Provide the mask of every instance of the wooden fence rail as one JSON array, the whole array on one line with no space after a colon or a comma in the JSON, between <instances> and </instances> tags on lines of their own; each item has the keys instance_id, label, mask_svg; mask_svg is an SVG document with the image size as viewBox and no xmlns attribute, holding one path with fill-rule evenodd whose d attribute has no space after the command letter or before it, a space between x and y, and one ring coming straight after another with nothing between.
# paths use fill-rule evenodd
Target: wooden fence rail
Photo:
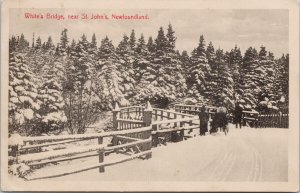
<instances>
[{"instance_id":1,"label":"wooden fence rail","mask_svg":"<svg viewBox=\"0 0 300 193\"><path fill-rule=\"evenodd\" d=\"M260 114L259 116L258 114L257 127L260 128L264 128L268 127L275 128L288 128L289 126L289 115L287 114Z\"/></svg>"},{"instance_id":2,"label":"wooden fence rail","mask_svg":"<svg viewBox=\"0 0 300 193\"><path fill-rule=\"evenodd\" d=\"M265 127L274 128L288 128L289 126L289 115L287 114L280 114L282 113L274 114L275 113L269 114L261 114L256 111L243 111L242 118L243 125L248 125L252 127L259 128L267 128ZM175 104L174 107L176 112L186 113L191 114L196 114L200 112L201 106L197 105L191 105ZM216 107L206 107L211 119L216 110ZM228 116L231 122L233 122L234 118L234 117L233 113Z\"/></svg>"},{"instance_id":3,"label":"wooden fence rail","mask_svg":"<svg viewBox=\"0 0 300 193\"><path fill-rule=\"evenodd\" d=\"M120 149L136 147L135 154L131 155L131 160L135 157L146 156L145 158L151 158L151 154L152 141L151 134L152 126L145 127L129 130L125 130L105 132L96 134L86 134L54 136L26 137L15 136L16 134L12 135L9 150L10 148L9 156L11 157L9 165L15 164L24 163L31 167L40 166L50 163L54 163L79 159L95 156L99 156L99 171L104 173L104 166L114 164L113 162L105 163L105 152L116 151ZM55 148L51 150L41 150L42 147L56 146L59 144L63 144L72 143L92 139L98 139L98 144L92 145L85 145L75 146L71 148L61 149L55 150ZM103 144L103 138L105 137L113 138L114 144ZM83 169L76 169L75 171L67 173L75 173L82 170L86 170L95 168L95 166L91 166ZM142 137L140 138L130 138L125 136L130 134ZM34 152L28 153L28 150L39 148L39 150ZM55 176L66 175L65 173L63 174L55 174ZM115 162L118 163L123 160L119 160ZM50 178L54 176L46 176ZM29 143L30 145L25 145ZM136 155L137 152L139 156Z\"/></svg>"},{"instance_id":4,"label":"wooden fence rail","mask_svg":"<svg viewBox=\"0 0 300 193\"><path fill-rule=\"evenodd\" d=\"M158 145L158 138L168 134L173 134L178 132L182 140L184 135L184 131L194 129L199 127L199 123L192 123L199 117L183 113L155 108L153 110L149 102L145 107L136 106L119 108L117 104L113 112L113 123L114 131L90 134L67 135L51 136L25 137L16 136L12 135L11 139L9 156L13 159L10 159L9 164L13 164L24 163L31 167L36 169L46 164L68 161L90 157L98 156L99 164L94 165L65 172L58 174L53 174L47 177L56 177L96 168L99 168L99 172L104 172L107 165L111 165L143 156L147 159L152 157L151 148ZM111 152L122 153L126 153L127 157L114 161L106 161L105 157ZM111 143L103 144L104 138L111 140ZM128 151L132 153L128 157L127 153ZM35 179L40 179L45 177L32 178ZM93 139L97 140L91 144ZM88 144L83 143L89 140ZM67 147L66 144L72 144Z\"/></svg>"},{"instance_id":5,"label":"wooden fence rail","mask_svg":"<svg viewBox=\"0 0 300 193\"><path fill-rule=\"evenodd\" d=\"M129 107L124 107L120 109L118 108L120 107L115 108L115 110L119 111L119 116L121 119L138 120L142 120L143 118L143 112L145 107L139 106L133 106Z\"/></svg>"},{"instance_id":6,"label":"wooden fence rail","mask_svg":"<svg viewBox=\"0 0 300 193\"><path fill-rule=\"evenodd\" d=\"M161 109L155 108L153 108L153 112L152 113L153 117L152 117L154 121L162 120L167 119L167 120L172 119L176 119L180 117L193 117L193 115L188 114L184 113L176 112L168 110Z\"/></svg>"},{"instance_id":7,"label":"wooden fence rail","mask_svg":"<svg viewBox=\"0 0 300 193\"><path fill-rule=\"evenodd\" d=\"M201 110L202 106L198 105L187 105L179 104L175 104L174 107L176 112L184 113L188 114L197 115ZM212 119L213 113L214 115L217 110L217 107L209 106L204 107L206 108L208 115L209 113L209 118Z\"/></svg>"}]
</instances>

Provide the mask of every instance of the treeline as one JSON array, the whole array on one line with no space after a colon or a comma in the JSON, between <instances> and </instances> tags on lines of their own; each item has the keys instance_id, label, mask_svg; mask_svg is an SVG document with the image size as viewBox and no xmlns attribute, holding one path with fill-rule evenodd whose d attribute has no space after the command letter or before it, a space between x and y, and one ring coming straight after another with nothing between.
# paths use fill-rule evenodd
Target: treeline
<instances>
[{"instance_id":1,"label":"treeline","mask_svg":"<svg viewBox=\"0 0 300 193\"><path fill-rule=\"evenodd\" d=\"M9 40L9 133L16 131L24 135L39 135L45 133L58 133L65 129L71 134L86 132L86 127L95 121L98 113L112 109L115 102L123 106L143 103L148 100L152 103L162 107L185 98L191 98L201 103L217 106L224 105L232 109L237 101L241 103L245 109L254 109L264 112L276 109L287 111L288 102L288 76L289 54L284 55L280 58L276 58L262 46L259 51L252 47L248 48L243 56L237 45L230 51L216 50L210 41L207 46L202 34L197 46L190 54L185 51L181 53L176 49L176 38L174 29L169 24L166 33L161 26L155 39L150 37L146 40L142 33L138 38L133 29L129 36L125 35L116 48L107 35L99 44L94 33L90 42L84 33L78 41L70 40L67 34L67 29L62 31L60 41L55 45L50 36L44 43L39 36L30 45L22 33L19 37L11 36Z\"/></svg>"}]
</instances>

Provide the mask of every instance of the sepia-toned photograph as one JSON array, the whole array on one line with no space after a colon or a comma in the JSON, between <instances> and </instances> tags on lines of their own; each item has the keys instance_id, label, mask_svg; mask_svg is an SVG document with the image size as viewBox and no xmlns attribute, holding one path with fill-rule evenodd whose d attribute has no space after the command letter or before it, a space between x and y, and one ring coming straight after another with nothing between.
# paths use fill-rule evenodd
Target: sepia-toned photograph
<instances>
[{"instance_id":1,"label":"sepia-toned photograph","mask_svg":"<svg viewBox=\"0 0 300 193\"><path fill-rule=\"evenodd\" d=\"M298 121L299 89L294 85L299 78L298 42L291 43L294 36L291 30L299 33L299 25L291 28L291 7L297 9L297 3L292 0L282 8L254 8L249 0L249 8L234 8L193 7L196 1L188 1L187 6L181 7L179 1L174 1L174 9L166 6L172 2L163 1L162 6L153 8L139 5L135 8L115 6L123 3L117 2L101 7L101 1L92 1L91 5L80 6L84 1L76 1L79 6L72 7L71 1L55 1L54 5L42 6L31 1L15 6L16 0L2 8L2 15L7 14L6 22L2 24L2 44L2 49L1 99L3 108L1 112L1 147L3 151L1 155L1 189L6 190L71 190L120 190L157 191L161 190L226 191L267 191L297 191L299 187L298 171L299 129ZM75 188L82 183L95 187ZM180 190L170 184L180 184ZM230 184L235 184L238 188L232 188ZM276 1L280 6L283 1Z\"/></svg>"}]
</instances>

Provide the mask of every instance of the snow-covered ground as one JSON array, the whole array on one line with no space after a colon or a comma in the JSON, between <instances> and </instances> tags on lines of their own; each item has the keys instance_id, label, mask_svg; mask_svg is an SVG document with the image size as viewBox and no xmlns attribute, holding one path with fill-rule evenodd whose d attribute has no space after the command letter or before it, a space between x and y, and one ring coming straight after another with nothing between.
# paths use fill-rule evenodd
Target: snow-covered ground
<instances>
[{"instance_id":1,"label":"snow-covered ground","mask_svg":"<svg viewBox=\"0 0 300 193\"><path fill-rule=\"evenodd\" d=\"M287 181L288 177L288 152L287 147L288 129L269 128L261 129L248 128L236 129L231 124L229 134L226 136L222 133L204 136L197 136L178 143L169 143L165 146L163 145L153 149L152 159L147 160L137 159L111 166L105 167L105 173L99 173L97 169L70 175L49 179L52 180L63 180L80 181L84 180L109 181L121 181L125 180L144 181L148 180L153 181L254 181ZM48 166L37 171L32 177L44 176L45 174L49 175L97 163L99 158L97 156L70 162L64 162L58 165ZM104 159L112 159L126 155L117 154L112 154Z\"/></svg>"}]
</instances>

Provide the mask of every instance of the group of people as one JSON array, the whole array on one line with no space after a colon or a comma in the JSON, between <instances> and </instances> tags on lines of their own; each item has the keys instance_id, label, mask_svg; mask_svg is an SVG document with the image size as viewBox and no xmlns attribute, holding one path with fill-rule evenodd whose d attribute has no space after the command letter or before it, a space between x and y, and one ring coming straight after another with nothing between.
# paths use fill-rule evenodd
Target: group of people
<instances>
[{"instance_id":1,"label":"group of people","mask_svg":"<svg viewBox=\"0 0 300 193\"><path fill-rule=\"evenodd\" d=\"M217 111L213 116L210 126L211 127L209 131L210 133L213 133L218 131L218 128L224 128L222 129L228 128L228 119L227 114L228 112L226 108L224 107L219 107L217 110ZM208 129L209 115L206 111L206 107L204 106L202 106L200 111L198 115L199 115L200 123L200 135L202 136L206 135L206 132L208 132ZM235 107L233 114L234 114L234 120L233 120L236 125L236 128L238 128L238 125L241 129L242 125L242 118L243 108L238 104L236 104Z\"/></svg>"}]
</instances>

